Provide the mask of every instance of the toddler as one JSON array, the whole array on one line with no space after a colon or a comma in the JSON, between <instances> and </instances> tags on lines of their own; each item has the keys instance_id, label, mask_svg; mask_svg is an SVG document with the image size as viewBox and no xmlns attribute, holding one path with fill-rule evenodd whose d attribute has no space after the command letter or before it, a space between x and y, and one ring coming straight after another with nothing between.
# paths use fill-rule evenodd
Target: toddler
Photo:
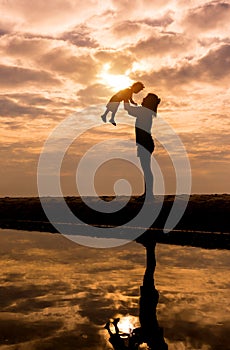
<instances>
[{"instance_id":1,"label":"toddler","mask_svg":"<svg viewBox=\"0 0 230 350\"><path fill-rule=\"evenodd\" d=\"M116 126L115 117L117 111L119 106L120 102L123 101L129 102L135 105L137 105L138 104L134 102L132 98L133 93L137 93L144 89L144 84L140 82L136 82L129 88L127 88L123 90L121 90L111 97L111 98L106 106L106 109L104 113L101 117L103 121L104 122L108 121L106 119L108 113L110 112L112 113L109 122Z\"/></svg>"}]
</instances>

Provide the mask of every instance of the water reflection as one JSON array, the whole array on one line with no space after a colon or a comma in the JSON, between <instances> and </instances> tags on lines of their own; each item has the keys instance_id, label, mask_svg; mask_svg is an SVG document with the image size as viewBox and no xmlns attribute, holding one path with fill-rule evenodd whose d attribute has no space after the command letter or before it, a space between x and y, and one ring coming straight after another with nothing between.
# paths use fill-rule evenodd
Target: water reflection
<instances>
[{"instance_id":1,"label":"water reflection","mask_svg":"<svg viewBox=\"0 0 230 350\"><path fill-rule=\"evenodd\" d=\"M122 326L119 330L119 317L106 323L105 327L110 335L109 341L113 346L114 350L137 350L143 348L154 350L167 350L168 346L164 339L163 328L159 326L156 313L159 298L159 294L155 287L154 278L154 274L156 266L156 261L155 252L156 242L147 242L139 241L146 249L146 268L143 279L143 283L140 287L139 312L139 319L140 327L134 328L130 326L128 332L122 332Z\"/></svg>"}]
</instances>

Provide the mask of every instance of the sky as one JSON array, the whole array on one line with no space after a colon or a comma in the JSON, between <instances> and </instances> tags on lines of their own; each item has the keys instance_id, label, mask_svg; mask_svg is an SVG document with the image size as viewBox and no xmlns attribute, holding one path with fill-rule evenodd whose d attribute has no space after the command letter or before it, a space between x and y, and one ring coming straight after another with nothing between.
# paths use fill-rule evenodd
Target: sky
<instances>
[{"instance_id":1,"label":"sky","mask_svg":"<svg viewBox=\"0 0 230 350\"><path fill-rule=\"evenodd\" d=\"M61 176L61 186L65 195L75 195L78 191L76 184L76 166L88 148L105 141L104 152L92 151L90 162L102 154L109 159L111 149L117 151L117 158L135 159L135 148L124 142L134 140L133 122L123 110L121 105L116 117L117 127L102 123L100 116L107 102L114 93L136 81L144 82L145 89L133 98L138 104L148 92L155 92L161 99L157 117L154 121L152 133L156 138L154 157L163 175L165 183L165 193L176 193L176 177L171 154L168 154L157 136L162 120L166 121L183 142L191 165L192 193L229 193L229 104L230 52L229 25L230 1L174 0L132 0L85 1L71 0L39 0L0 0L0 95L1 141L0 196L37 196L37 173L38 161L45 141L55 128L70 117L74 115L74 122L68 126L78 133L85 131L77 140L69 140L70 146L62 163ZM143 185L139 170L119 159L114 161L110 160L97 171L95 183L98 194L112 194L114 181L124 177L133 184L133 193L141 192ZM84 194L92 194L85 183ZM60 145L57 141L55 152L59 152ZM66 138L65 127L60 137ZM116 138L113 144L105 143Z\"/></svg>"}]
</instances>

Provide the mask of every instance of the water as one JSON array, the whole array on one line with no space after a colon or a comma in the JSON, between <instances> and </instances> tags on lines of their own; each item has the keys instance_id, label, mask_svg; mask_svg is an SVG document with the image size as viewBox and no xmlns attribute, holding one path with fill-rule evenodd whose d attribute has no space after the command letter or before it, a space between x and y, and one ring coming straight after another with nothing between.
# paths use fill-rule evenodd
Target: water
<instances>
[{"instance_id":1,"label":"water","mask_svg":"<svg viewBox=\"0 0 230 350\"><path fill-rule=\"evenodd\" d=\"M87 350L112 349L107 332L103 327L109 319L120 317L121 328L139 325L139 289L141 285L145 268L145 250L143 246L133 242L121 247L106 249L95 249L80 246L60 235L56 234L10 230L0 230L1 273L0 302L2 312L0 318L0 348L4 350L78 349ZM163 245L158 244L156 249L157 265L155 276L155 284L160 295L157 311L158 324L164 329L164 337L170 350L229 350L229 327L230 323L229 308L229 274L230 252L225 250L207 250L198 248Z\"/></svg>"}]
</instances>

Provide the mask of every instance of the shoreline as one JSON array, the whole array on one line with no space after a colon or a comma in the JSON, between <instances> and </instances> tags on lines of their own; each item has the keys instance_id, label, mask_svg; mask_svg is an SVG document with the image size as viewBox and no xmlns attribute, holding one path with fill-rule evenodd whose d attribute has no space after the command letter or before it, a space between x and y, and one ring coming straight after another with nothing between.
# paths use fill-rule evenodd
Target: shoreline
<instances>
[{"instance_id":1,"label":"shoreline","mask_svg":"<svg viewBox=\"0 0 230 350\"><path fill-rule=\"evenodd\" d=\"M175 228L167 234L163 233L163 227L173 203L174 195L169 195L164 197L164 202L160 214L152 226L135 241L148 240L155 240L159 243L198 247L210 249L230 249L230 233L228 221L230 202L230 195L226 194L215 194L213 195L191 195L187 208L182 218ZM0 228L5 229L10 229L56 233L59 232L48 220L42 208L39 197L6 197L0 199ZM116 213L108 214L95 212L87 206L80 197L66 197L65 200L72 212L84 222L92 226L105 227L115 227L123 224L124 218L128 220L137 214L141 208L143 203L138 202L136 197L132 197L125 207ZM46 197L46 204L50 206L59 213L61 209L58 197ZM107 201L114 199L110 196L100 197ZM97 198L89 197L87 198L95 202ZM81 225L78 226L79 231L78 234L81 235ZM110 237L108 232L104 237ZM124 200L125 196L120 199Z\"/></svg>"}]
</instances>

